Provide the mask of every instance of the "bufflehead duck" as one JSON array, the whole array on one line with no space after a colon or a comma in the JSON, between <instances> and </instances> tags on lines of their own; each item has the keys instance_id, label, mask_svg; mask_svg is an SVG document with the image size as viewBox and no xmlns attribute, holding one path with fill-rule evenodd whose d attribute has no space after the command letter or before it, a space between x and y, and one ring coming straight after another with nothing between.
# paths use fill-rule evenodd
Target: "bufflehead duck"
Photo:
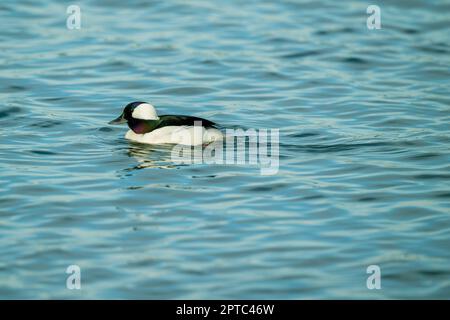
<instances>
[{"instance_id":1,"label":"bufflehead duck","mask_svg":"<svg viewBox=\"0 0 450 320\"><path fill-rule=\"evenodd\" d=\"M125 138L131 140L142 143L153 144L174 144L193 145L206 144L223 139L223 134L216 128L215 123L208 120L197 117L178 115L164 115L158 116L154 107L148 103L139 101L130 103L126 105L121 115L117 118L109 122L109 124L121 124L126 122L130 130L126 133Z\"/></svg>"}]
</instances>

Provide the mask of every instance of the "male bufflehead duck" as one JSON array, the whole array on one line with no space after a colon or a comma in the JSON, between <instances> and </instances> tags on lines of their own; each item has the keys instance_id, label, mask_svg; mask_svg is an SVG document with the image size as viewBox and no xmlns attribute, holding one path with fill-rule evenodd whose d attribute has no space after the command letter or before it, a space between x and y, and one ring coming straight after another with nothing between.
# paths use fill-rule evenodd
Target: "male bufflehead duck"
<instances>
[{"instance_id":1,"label":"male bufflehead duck","mask_svg":"<svg viewBox=\"0 0 450 320\"><path fill-rule=\"evenodd\" d=\"M155 109L151 104L144 102L132 102L125 106L122 114L116 119L108 123L111 124L119 124L127 122L130 129L126 134L124 138L142 143L153 144L174 144L193 145L206 144L223 139L223 134L215 127L215 123L208 120L197 117L178 115L164 115L158 116Z\"/></svg>"}]
</instances>

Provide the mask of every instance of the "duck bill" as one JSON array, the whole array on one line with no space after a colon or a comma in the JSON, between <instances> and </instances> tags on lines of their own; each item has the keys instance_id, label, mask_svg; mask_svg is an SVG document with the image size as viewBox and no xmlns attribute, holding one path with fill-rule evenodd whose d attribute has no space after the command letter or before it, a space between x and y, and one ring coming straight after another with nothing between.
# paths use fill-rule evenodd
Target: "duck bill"
<instances>
[{"instance_id":1,"label":"duck bill","mask_svg":"<svg viewBox=\"0 0 450 320\"><path fill-rule=\"evenodd\" d=\"M109 122L108 124L115 125L122 124L127 122L127 120L125 119L123 114L122 113L119 117Z\"/></svg>"}]
</instances>

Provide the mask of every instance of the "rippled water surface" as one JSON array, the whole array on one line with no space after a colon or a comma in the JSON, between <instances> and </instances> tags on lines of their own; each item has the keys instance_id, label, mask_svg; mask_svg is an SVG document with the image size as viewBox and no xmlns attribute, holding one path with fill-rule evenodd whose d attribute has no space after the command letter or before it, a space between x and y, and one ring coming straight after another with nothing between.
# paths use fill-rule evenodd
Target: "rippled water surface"
<instances>
[{"instance_id":1,"label":"rippled water surface","mask_svg":"<svg viewBox=\"0 0 450 320\"><path fill-rule=\"evenodd\" d=\"M365 1L163 1L81 1L81 30L66 29L66 2L21 1L0 3L0 298L155 298L272 298L276 299L341 298L450 298L450 230L449 75L450 55L449 39L450 1L380 1L382 30L368 30ZM106 122L118 116L125 104L137 100L150 101L163 114L184 114L202 116L228 127L280 129L279 168L277 175L261 175L257 165L177 165L170 161L170 147L133 144L124 139L126 128L109 126ZM75 264L81 267L82 290L66 290L66 267ZM366 268L374 263L382 268L382 290L368 290Z\"/></svg>"}]
</instances>

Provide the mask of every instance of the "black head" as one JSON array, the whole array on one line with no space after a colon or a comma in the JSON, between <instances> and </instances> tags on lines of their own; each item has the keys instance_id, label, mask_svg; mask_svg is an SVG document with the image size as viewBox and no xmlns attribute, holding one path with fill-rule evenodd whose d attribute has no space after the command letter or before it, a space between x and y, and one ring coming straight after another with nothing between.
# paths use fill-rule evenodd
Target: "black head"
<instances>
[{"instance_id":1,"label":"black head","mask_svg":"<svg viewBox=\"0 0 450 320\"><path fill-rule=\"evenodd\" d=\"M121 124L127 122L132 119L132 115L135 108L140 105L146 102L139 101L135 101L137 102L133 102L126 105L121 115L117 118L109 122L109 124Z\"/></svg>"}]
</instances>

